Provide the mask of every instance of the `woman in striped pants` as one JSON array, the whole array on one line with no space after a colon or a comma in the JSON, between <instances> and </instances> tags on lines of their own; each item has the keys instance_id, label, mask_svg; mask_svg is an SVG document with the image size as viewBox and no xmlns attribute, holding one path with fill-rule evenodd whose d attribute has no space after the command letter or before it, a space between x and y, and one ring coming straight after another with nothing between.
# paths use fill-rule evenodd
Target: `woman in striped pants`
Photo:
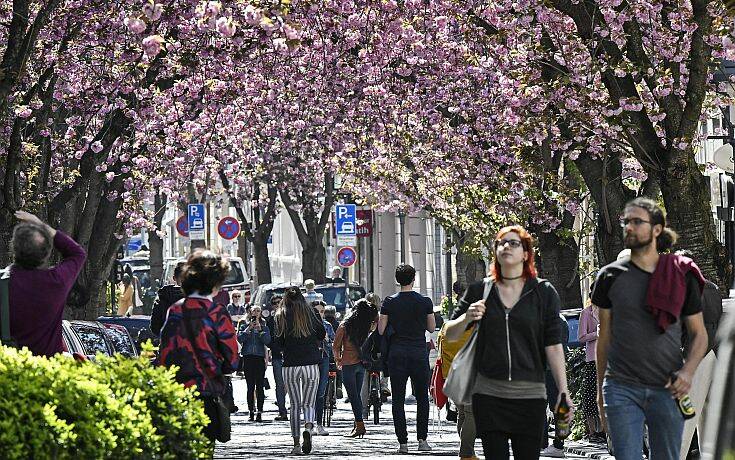
<instances>
[{"instance_id":1,"label":"woman in striped pants","mask_svg":"<svg viewBox=\"0 0 735 460\"><path fill-rule=\"evenodd\" d=\"M276 340L283 348L283 374L285 386L290 399L290 422L294 445L292 454L310 453L312 449L312 433L315 423L315 409L319 378L319 363L321 359L320 345L326 334L323 322L314 309L308 305L298 287L293 287L286 290L283 300L282 308L278 309L275 318ZM302 411L304 419L304 430L300 436ZM301 436L303 436L303 444L299 445Z\"/></svg>"}]
</instances>

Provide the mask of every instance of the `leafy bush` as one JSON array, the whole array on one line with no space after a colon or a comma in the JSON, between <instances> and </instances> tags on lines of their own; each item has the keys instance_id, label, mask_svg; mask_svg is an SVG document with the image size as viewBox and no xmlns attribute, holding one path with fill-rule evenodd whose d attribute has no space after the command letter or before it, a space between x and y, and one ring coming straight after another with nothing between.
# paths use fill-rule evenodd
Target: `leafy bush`
<instances>
[{"instance_id":1,"label":"leafy bush","mask_svg":"<svg viewBox=\"0 0 735 460\"><path fill-rule=\"evenodd\" d=\"M29 351L0 347L0 459L29 458L141 459L156 458L203 458L211 456L213 445L202 435L201 428L208 422L201 403L192 391L174 381L175 370L151 366L145 359L98 356L96 363L88 362L80 363L61 355L50 359L32 356Z\"/></svg>"},{"instance_id":2,"label":"leafy bush","mask_svg":"<svg viewBox=\"0 0 735 460\"><path fill-rule=\"evenodd\" d=\"M583 367L585 363L586 355L585 347L580 347L572 350L568 353L566 362L567 364L567 370L568 384L570 395L576 407L572 429L572 432L570 436L572 440L578 440L583 438L586 433L586 424L583 412L581 408L582 394Z\"/></svg>"}]
</instances>

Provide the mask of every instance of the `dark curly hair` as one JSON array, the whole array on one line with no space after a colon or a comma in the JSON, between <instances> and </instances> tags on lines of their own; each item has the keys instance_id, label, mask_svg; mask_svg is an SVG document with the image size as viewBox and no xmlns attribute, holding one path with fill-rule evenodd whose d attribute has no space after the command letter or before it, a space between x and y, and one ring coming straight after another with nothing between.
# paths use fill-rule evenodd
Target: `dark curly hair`
<instances>
[{"instance_id":1,"label":"dark curly hair","mask_svg":"<svg viewBox=\"0 0 735 460\"><path fill-rule=\"evenodd\" d=\"M209 250L201 249L197 249L188 258L181 275L181 285L182 289L187 296L197 292L202 295L209 295L217 288L221 287L230 269L230 265L228 261L224 259L219 255Z\"/></svg>"},{"instance_id":2,"label":"dark curly hair","mask_svg":"<svg viewBox=\"0 0 735 460\"><path fill-rule=\"evenodd\" d=\"M11 243L11 249L13 256L14 264L24 269L36 269L46 264L51 254L52 248L52 243L50 235L46 229L38 225L30 223L21 223L14 228Z\"/></svg>"},{"instance_id":3,"label":"dark curly hair","mask_svg":"<svg viewBox=\"0 0 735 460\"><path fill-rule=\"evenodd\" d=\"M377 306L369 302L367 299L364 298L357 301L351 314L343 322L346 334L349 340L360 349L368 336L372 325L378 314Z\"/></svg>"}]
</instances>

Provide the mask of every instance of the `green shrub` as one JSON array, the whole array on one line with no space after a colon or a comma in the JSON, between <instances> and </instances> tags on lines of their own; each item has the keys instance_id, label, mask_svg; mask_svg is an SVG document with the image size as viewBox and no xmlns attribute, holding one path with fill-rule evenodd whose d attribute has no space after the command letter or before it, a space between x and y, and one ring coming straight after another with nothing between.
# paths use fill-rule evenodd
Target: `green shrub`
<instances>
[{"instance_id":1,"label":"green shrub","mask_svg":"<svg viewBox=\"0 0 735 460\"><path fill-rule=\"evenodd\" d=\"M582 369L585 363L586 353L584 346L570 351L567 356L567 374L569 391L576 408L572 429L571 440L580 440L586 435L586 423L581 406L582 398L582 387L583 373Z\"/></svg>"},{"instance_id":2,"label":"green shrub","mask_svg":"<svg viewBox=\"0 0 735 460\"><path fill-rule=\"evenodd\" d=\"M213 447L201 432L201 427L208 422L201 403L192 391L173 381L174 371L152 366L144 359L97 356L97 363L87 362L79 363L68 357L58 356L50 359L32 356L29 351L0 347L0 459L42 458L127 459L160 458L203 458L211 456Z\"/></svg>"}]
</instances>

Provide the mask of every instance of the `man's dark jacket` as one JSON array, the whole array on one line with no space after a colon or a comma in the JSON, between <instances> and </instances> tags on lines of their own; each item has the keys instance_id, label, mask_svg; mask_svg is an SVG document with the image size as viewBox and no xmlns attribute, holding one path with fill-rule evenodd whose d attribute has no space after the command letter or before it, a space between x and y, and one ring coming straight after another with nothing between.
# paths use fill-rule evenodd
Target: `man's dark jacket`
<instances>
[{"instance_id":1,"label":"man's dark jacket","mask_svg":"<svg viewBox=\"0 0 735 460\"><path fill-rule=\"evenodd\" d=\"M173 284L168 284L159 289L153 304L150 322L150 330L157 336L159 336L165 321L168 308L179 300L185 297L183 292L180 286Z\"/></svg>"}]
</instances>

